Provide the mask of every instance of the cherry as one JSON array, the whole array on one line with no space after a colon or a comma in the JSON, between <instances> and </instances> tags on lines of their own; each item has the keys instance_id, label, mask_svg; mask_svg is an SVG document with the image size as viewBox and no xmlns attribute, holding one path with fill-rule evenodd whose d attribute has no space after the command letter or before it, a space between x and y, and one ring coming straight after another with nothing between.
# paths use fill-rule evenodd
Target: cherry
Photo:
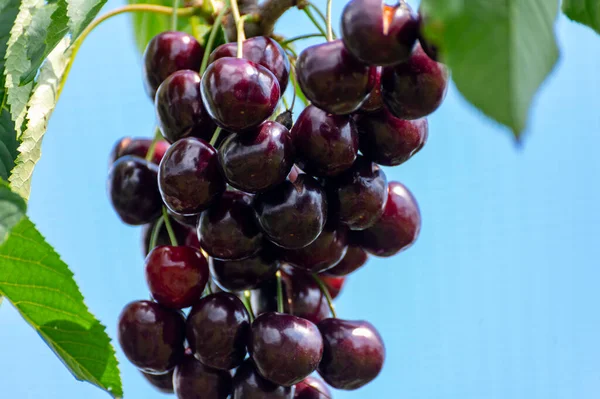
<instances>
[{"instance_id":1,"label":"cherry","mask_svg":"<svg viewBox=\"0 0 600 399\"><path fill-rule=\"evenodd\" d=\"M221 292L204 297L194 305L187 319L187 339L195 357L207 366L223 370L229 370L241 365L246 355L246 345L250 329L250 318L244 305L239 298L229 293Z\"/></svg>"},{"instance_id":2,"label":"cherry","mask_svg":"<svg viewBox=\"0 0 600 399\"><path fill-rule=\"evenodd\" d=\"M321 360L323 349L323 341L317 327L309 321L292 315L271 312L260 315L256 318L252 325L250 342L248 347L249 351L259 373L268 380L279 385L290 386L299 382L315 371Z\"/></svg>"},{"instance_id":3,"label":"cherry","mask_svg":"<svg viewBox=\"0 0 600 399\"><path fill-rule=\"evenodd\" d=\"M385 174L379 166L360 156L349 170L334 178L328 180L326 184L329 203L339 221L354 230L363 230L373 225L382 215L387 198L387 179Z\"/></svg>"},{"instance_id":4,"label":"cherry","mask_svg":"<svg viewBox=\"0 0 600 399\"><path fill-rule=\"evenodd\" d=\"M287 177L289 181L290 181L293 183L296 181L299 175L303 174L303 171L295 165L293 165L291 170Z\"/></svg>"},{"instance_id":5,"label":"cherry","mask_svg":"<svg viewBox=\"0 0 600 399\"><path fill-rule=\"evenodd\" d=\"M202 79L201 88L202 99L209 114L218 125L225 129L235 132L239 132L246 129L250 129L259 125L273 114L280 97L280 88L276 78L269 70L258 64L244 59L228 57L218 59L208 67Z\"/></svg>"},{"instance_id":6,"label":"cherry","mask_svg":"<svg viewBox=\"0 0 600 399\"><path fill-rule=\"evenodd\" d=\"M439 62L440 60L438 47L425 38L423 28L425 25L427 20L427 16L423 12L421 5L419 8L418 14L420 29L419 41L425 53L434 61Z\"/></svg>"},{"instance_id":7,"label":"cherry","mask_svg":"<svg viewBox=\"0 0 600 399\"><path fill-rule=\"evenodd\" d=\"M409 58L419 34L419 20L413 13L412 9L402 0L394 6L383 4L383 0L351 0L343 10L341 21L343 42L347 49L357 58L366 64L385 66L398 64Z\"/></svg>"},{"instance_id":8,"label":"cherry","mask_svg":"<svg viewBox=\"0 0 600 399\"><path fill-rule=\"evenodd\" d=\"M243 43L243 58L257 64L260 64L274 74L278 81L281 93L285 92L288 84L290 71L290 63L284 49L272 38L264 36L258 36L246 39ZM210 54L209 62L211 63L220 58L229 57L236 57L237 53L237 42L229 42L218 47Z\"/></svg>"},{"instance_id":9,"label":"cherry","mask_svg":"<svg viewBox=\"0 0 600 399\"><path fill-rule=\"evenodd\" d=\"M181 226L193 229L195 230L197 226L199 218L198 215L185 215L179 214L168 209L167 208L167 212L171 219ZM195 232L192 234L196 235Z\"/></svg>"},{"instance_id":10,"label":"cherry","mask_svg":"<svg viewBox=\"0 0 600 399\"><path fill-rule=\"evenodd\" d=\"M159 187L164 203L174 212L186 215L198 214L209 207L225 190L225 183L219 171L218 159L215 149L204 140L188 137L178 141L170 147L160 164L159 177Z\"/></svg>"},{"instance_id":11,"label":"cherry","mask_svg":"<svg viewBox=\"0 0 600 399\"><path fill-rule=\"evenodd\" d=\"M156 221L142 226L141 237L142 255L143 253L144 259L153 248L150 248L151 240L154 227L159 221L158 218ZM165 224L160 220L161 226L159 230L156 242L156 247L166 245L172 245ZM178 242L184 242L189 233L189 229L180 225L175 223L172 226Z\"/></svg>"},{"instance_id":12,"label":"cherry","mask_svg":"<svg viewBox=\"0 0 600 399\"><path fill-rule=\"evenodd\" d=\"M410 247L416 240L419 234L421 225L421 217L417 202L408 189L400 183L394 182L390 182L388 188L388 198L384 212L379 220L372 227L359 233L359 239L362 247L368 252L381 257L387 257L392 256Z\"/></svg>"},{"instance_id":13,"label":"cherry","mask_svg":"<svg viewBox=\"0 0 600 399\"><path fill-rule=\"evenodd\" d=\"M116 160L124 156L129 155L145 158L152 142L152 139L144 138L137 138L125 137L116 142L109 156L109 167L113 165ZM170 144L162 139L156 142L153 156L151 162L155 164L159 164Z\"/></svg>"},{"instance_id":14,"label":"cherry","mask_svg":"<svg viewBox=\"0 0 600 399\"><path fill-rule=\"evenodd\" d=\"M145 86L149 96L154 99L156 91L160 85L168 76L177 71L186 69L199 71L202 61L204 50L193 36L187 33L170 31L161 33L151 39L147 46L143 56L144 61L143 68Z\"/></svg>"},{"instance_id":15,"label":"cherry","mask_svg":"<svg viewBox=\"0 0 600 399\"><path fill-rule=\"evenodd\" d=\"M358 148L358 134L353 119L347 116L332 115L314 106L308 106L301 113L291 131L292 139L296 152L298 166L309 174L317 176L334 176L351 167L357 156Z\"/></svg>"},{"instance_id":16,"label":"cherry","mask_svg":"<svg viewBox=\"0 0 600 399\"><path fill-rule=\"evenodd\" d=\"M337 389L350 390L355 390L367 384L377 377L382 368L385 358L385 348L381 337L374 327L366 321L349 321L340 319L331 318L320 321L318 327L323 337L324 343L324 349L323 358L318 368L319 373L329 385Z\"/></svg>"},{"instance_id":17,"label":"cherry","mask_svg":"<svg viewBox=\"0 0 600 399\"><path fill-rule=\"evenodd\" d=\"M113 208L124 223L132 225L140 225L152 222L160 216L162 205L157 183L157 166L139 157L128 155L118 159L113 165L109 172L108 183L108 191Z\"/></svg>"},{"instance_id":18,"label":"cherry","mask_svg":"<svg viewBox=\"0 0 600 399\"><path fill-rule=\"evenodd\" d=\"M448 72L445 66L434 61L426 55L421 46L417 45L414 50L412 56L405 62L394 67L387 67L383 69L381 80L383 101L391 113L398 118L410 120L422 118L434 112L441 104L447 91L448 81Z\"/></svg>"},{"instance_id":19,"label":"cherry","mask_svg":"<svg viewBox=\"0 0 600 399\"><path fill-rule=\"evenodd\" d=\"M280 264L277 257L269 247L266 247L257 254L247 259L234 261L224 261L211 258L209 263L211 274L218 285L229 291L241 291L253 289L257 287L264 281L272 277L278 269Z\"/></svg>"},{"instance_id":20,"label":"cherry","mask_svg":"<svg viewBox=\"0 0 600 399\"><path fill-rule=\"evenodd\" d=\"M166 394L170 394L174 393L173 380L173 370L172 370L164 374L152 374L141 372L142 374L149 383L159 391Z\"/></svg>"},{"instance_id":21,"label":"cherry","mask_svg":"<svg viewBox=\"0 0 600 399\"><path fill-rule=\"evenodd\" d=\"M324 228L327 217L327 201L324 191L317 181L307 175L301 174L294 183L287 180L272 190L259 194L255 197L254 204L258 222L268 239L280 247L291 249L297 249L307 246L316 239Z\"/></svg>"},{"instance_id":22,"label":"cherry","mask_svg":"<svg viewBox=\"0 0 600 399\"><path fill-rule=\"evenodd\" d=\"M247 359L236 371L233 380L233 390L232 399L293 399L293 388L280 386L274 384L261 377L257 372L251 359Z\"/></svg>"},{"instance_id":23,"label":"cherry","mask_svg":"<svg viewBox=\"0 0 600 399\"><path fill-rule=\"evenodd\" d=\"M140 369L145 372L158 374L167 372L178 364L184 355L185 321L183 314L179 311L167 308L157 303L149 301L137 301L129 303L123 310L118 320L118 338L123 351L130 362Z\"/></svg>"},{"instance_id":24,"label":"cherry","mask_svg":"<svg viewBox=\"0 0 600 399\"><path fill-rule=\"evenodd\" d=\"M231 391L232 378L229 372L220 370L215 370L207 367L197 360L192 356L186 356L182 363L177 366L174 373L173 381L174 389L178 399L202 399L206 398L215 399L224 399L228 398Z\"/></svg>"},{"instance_id":25,"label":"cherry","mask_svg":"<svg viewBox=\"0 0 600 399\"><path fill-rule=\"evenodd\" d=\"M329 292L332 299L336 299L339 295L346 281L346 277L336 277L324 275L319 276L328 289Z\"/></svg>"},{"instance_id":26,"label":"cherry","mask_svg":"<svg viewBox=\"0 0 600 399\"><path fill-rule=\"evenodd\" d=\"M405 162L422 149L428 139L428 119L405 120L394 117L386 108L373 113L356 115L355 119L359 134L360 150L367 158L379 164L387 166L396 166Z\"/></svg>"},{"instance_id":27,"label":"cherry","mask_svg":"<svg viewBox=\"0 0 600 399\"><path fill-rule=\"evenodd\" d=\"M381 90L381 79L382 67L376 68L374 87L371 92L368 96L366 101L364 102L359 111L364 112L371 112L376 111L384 107Z\"/></svg>"},{"instance_id":28,"label":"cherry","mask_svg":"<svg viewBox=\"0 0 600 399\"><path fill-rule=\"evenodd\" d=\"M324 273L328 276L337 277L342 277L350 274L365 265L368 259L368 254L363 250L359 244L354 243L351 238L344 258L336 265L332 268L328 270Z\"/></svg>"},{"instance_id":29,"label":"cherry","mask_svg":"<svg viewBox=\"0 0 600 399\"><path fill-rule=\"evenodd\" d=\"M332 114L349 114L359 109L364 102L374 86L376 69L356 60L346 49L341 40L336 40L309 47L300 53L296 65L298 84L308 100L320 109Z\"/></svg>"},{"instance_id":30,"label":"cherry","mask_svg":"<svg viewBox=\"0 0 600 399\"><path fill-rule=\"evenodd\" d=\"M201 298L209 277L208 263L199 250L186 246L160 246L152 250L146 259L145 273L150 292L155 300L165 306L180 309L190 307Z\"/></svg>"},{"instance_id":31,"label":"cherry","mask_svg":"<svg viewBox=\"0 0 600 399\"><path fill-rule=\"evenodd\" d=\"M185 137L191 136L210 141L216 127L207 112L202 102L200 91L201 78L196 71L188 70L181 70L170 75L160 86L156 94L155 107L158 123L163 137L171 143Z\"/></svg>"},{"instance_id":32,"label":"cherry","mask_svg":"<svg viewBox=\"0 0 600 399\"><path fill-rule=\"evenodd\" d=\"M242 135L230 135L219 148L219 159L223 173L229 184L238 189L246 192L253 193L267 190L284 181L293 166L294 158L294 151L289 131L281 124L271 121L266 121L256 128Z\"/></svg>"},{"instance_id":33,"label":"cherry","mask_svg":"<svg viewBox=\"0 0 600 399\"><path fill-rule=\"evenodd\" d=\"M295 392L294 399L332 399L332 395L329 389L324 382L319 379L309 376L295 386Z\"/></svg>"}]
</instances>

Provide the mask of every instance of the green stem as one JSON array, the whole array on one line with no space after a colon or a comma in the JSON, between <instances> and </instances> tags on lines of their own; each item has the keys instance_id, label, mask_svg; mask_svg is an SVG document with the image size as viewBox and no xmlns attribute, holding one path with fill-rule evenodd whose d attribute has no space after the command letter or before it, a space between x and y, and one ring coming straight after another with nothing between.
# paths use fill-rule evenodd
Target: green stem
<instances>
[{"instance_id":1,"label":"green stem","mask_svg":"<svg viewBox=\"0 0 600 399\"><path fill-rule=\"evenodd\" d=\"M244 24L244 19L241 17L239 9L237 0L230 0L231 8L234 19L235 24L237 33L237 58L243 58L243 43L245 39Z\"/></svg>"},{"instance_id":2,"label":"green stem","mask_svg":"<svg viewBox=\"0 0 600 399\"><path fill-rule=\"evenodd\" d=\"M319 16L325 24L327 23L327 19L324 13L313 3L309 3L309 5ZM335 39L337 38L335 32L331 32L333 33L333 38Z\"/></svg>"},{"instance_id":3,"label":"green stem","mask_svg":"<svg viewBox=\"0 0 600 399\"><path fill-rule=\"evenodd\" d=\"M209 144L214 147L219 137L222 130L220 127L217 127L213 135Z\"/></svg>"},{"instance_id":4,"label":"green stem","mask_svg":"<svg viewBox=\"0 0 600 399\"><path fill-rule=\"evenodd\" d=\"M314 33L310 34L307 34L298 36L282 41L280 44L285 47L287 45L296 41L301 40L312 38L320 37L324 37L325 36L321 33Z\"/></svg>"},{"instance_id":5,"label":"green stem","mask_svg":"<svg viewBox=\"0 0 600 399\"><path fill-rule=\"evenodd\" d=\"M250 322L254 321L255 317L252 306L250 298L251 297L251 293L249 290L245 290L243 294L244 299L244 303L248 311L250 318Z\"/></svg>"},{"instance_id":6,"label":"green stem","mask_svg":"<svg viewBox=\"0 0 600 399\"><path fill-rule=\"evenodd\" d=\"M164 205L162 211L164 221L172 246L177 246L179 245L174 231L168 214L167 209Z\"/></svg>"},{"instance_id":7,"label":"green stem","mask_svg":"<svg viewBox=\"0 0 600 399\"><path fill-rule=\"evenodd\" d=\"M282 286L282 279L281 272L277 271L276 275L277 283L277 312L282 313L284 313L283 291Z\"/></svg>"},{"instance_id":8,"label":"green stem","mask_svg":"<svg viewBox=\"0 0 600 399\"><path fill-rule=\"evenodd\" d=\"M311 12L309 7L305 7L303 10L305 13L315 26L322 34L322 36L327 37L327 34L324 28L319 23Z\"/></svg>"},{"instance_id":9,"label":"green stem","mask_svg":"<svg viewBox=\"0 0 600 399\"><path fill-rule=\"evenodd\" d=\"M290 108L287 100L285 96L282 96L281 98L286 109L287 110L291 109Z\"/></svg>"},{"instance_id":10,"label":"green stem","mask_svg":"<svg viewBox=\"0 0 600 399\"><path fill-rule=\"evenodd\" d=\"M295 67L293 67L291 71L290 76L291 79L293 84L295 97L298 97L305 107L309 105L309 103L303 92L302 92L298 86Z\"/></svg>"},{"instance_id":11,"label":"green stem","mask_svg":"<svg viewBox=\"0 0 600 399\"><path fill-rule=\"evenodd\" d=\"M201 77L206 69L208 65L209 58L212 51L217 34L221 27L223 18L228 9L229 8L224 6L220 11L215 21L205 47L205 50L202 62L200 72Z\"/></svg>"},{"instance_id":12,"label":"green stem","mask_svg":"<svg viewBox=\"0 0 600 399\"><path fill-rule=\"evenodd\" d=\"M325 297L327 302L330 309L331 314L333 318L337 318L337 315L334 306L333 301L329 292L329 290L317 274L312 274L314 280L320 288L321 292Z\"/></svg>"},{"instance_id":13,"label":"green stem","mask_svg":"<svg viewBox=\"0 0 600 399\"><path fill-rule=\"evenodd\" d=\"M173 31L177 31L178 27L178 16L177 11L179 8L179 0L173 0L173 9L171 19L171 30Z\"/></svg>"},{"instance_id":14,"label":"green stem","mask_svg":"<svg viewBox=\"0 0 600 399\"><path fill-rule=\"evenodd\" d=\"M207 284L207 289L210 296L211 294L212 296L213 292L211 284L211 281L209 280Z\"/></svg>"},{"instance_id":15,"label":"green stem","mask_svg":"<svg viewBox=\"0 0 600 399\"><path fill-rule=\"evenodd\" d=\"M159 128L157 127L155 131L155 134L145 157L146 161L151 162L154 156L157 142L161 140L162 138L162 134Z\"/></svg>"},{"instance_id":16,"label":"green stem","mask_svg":"<svg viewBox=\"0 0 600 399\"><path fill-rule=\"evenodd\" d=\"M156 223L153 228L149 245L149 251L150 251L157 246L157 242L160 231L164 223L164 220L162 216L156 221Z\"/></svg>"},{"instance_id":17,"label":"green stem","mask_svg":"<svg viewBox=\"0 0 600 399\"><path fill-rule=\"evenodd\" d=\"M333 38L332 21L331 22L332 16L332 0L328 0L327 3L326 28L327 26L327 40L332 42Z\"/></svg>"}]
</instances>

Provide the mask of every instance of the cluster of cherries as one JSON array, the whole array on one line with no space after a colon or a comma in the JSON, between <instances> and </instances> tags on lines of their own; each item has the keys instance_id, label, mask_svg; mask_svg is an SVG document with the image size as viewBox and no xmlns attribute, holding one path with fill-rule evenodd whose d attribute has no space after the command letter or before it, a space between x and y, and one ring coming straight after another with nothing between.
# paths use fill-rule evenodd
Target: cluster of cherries
<instances>
[{"instance_id":1,"label":"cluster of cherries","mask_svg":"<svg viewBox=\"0 0 600 399\"><path fill-rule=\"evenodd\" d=\"M179 398L289 399L323 399L332 397L326 384L312 375L316 370L331 388L356 390L376 378L384 364L385 350L381 337L369 322L337 319L331 304L347 276L365 264L368 254L389 257L411 246L419 234L421 219L416 201L404 184L388 181L381 167L403 164L424 146L428 133L427 117L444 99L448 77L445 67L435 61L435 51L420 38L420 19L404 2L392 7L379 0L352 0L343 11L342 38L307 48L295 59L295 70L291 70L290 57L273 37L255 37L245 40L239 53L237 43L225 43L211 52L206 69L200 73L205 50L193 36L180 32L164 32L151 40L144 55L144 73L148 94L154 99L159 128L164 140L123 138L113 149L108 185L112 205L124 223L144 226L145 276L153 299L128 303L119 319L119 341L126 356L159 390L176 393ZM309 103L293 124L290 110L276 117L275 110L293 72Z\"/></svg>"}]
</instances>

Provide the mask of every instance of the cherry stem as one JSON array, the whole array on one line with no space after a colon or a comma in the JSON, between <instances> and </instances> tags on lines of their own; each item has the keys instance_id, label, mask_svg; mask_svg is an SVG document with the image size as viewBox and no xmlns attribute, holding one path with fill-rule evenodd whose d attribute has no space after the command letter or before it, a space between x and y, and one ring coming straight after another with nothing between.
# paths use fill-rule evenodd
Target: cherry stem
<instances>
[{"instance_id":1,"label":"cherry stem","mask_svg":"<svg viewBox=\"0 0 600 399\"><path fill-rule=\"evenodd\" d=\"M240 15L240 13L237 0L230 0L231 7L237 32L237 58L243 58L243 43L245 39L244 24L244 19Z\"/></svg>"},{"instance_id":2,"label":"cherry stem","mask_svg":"<svg viewBox=\"0 0 600 399\"><path fill-rule=\"evenodd\" d=\"M327 18L325 15L314 3L310 2L308 5L317 13L324 23L327 23ZM335 39L337 38L335 32L332 31L333 37Z\"/></svg>"},{"instance_id":3,"label":"cherry stem","mask_svg":"<svg viewBox=\"0 0 600 399\"><path fill-rule=\"evenodd\" d=\"M214 147L219 137L222 130L221 127L217 127L213 135L209 144Z\"/></svg>"},{"instance_id":4,"label":"cherry stem","mask_svg":"<svg viewBox=\"0 0 600 399\"><path fill-rule=\"evenodd\" d=\"M157 142L162 138L161 130L157 127L152 141L145 157L146 161L151 162L154 156Z\"/></svg>"},{"instance_id":5,"label":"cherry stem","mask_svg":"<svg viewBox=\"0 0 600 399\"><path fill-rule=\"evenodd\" d=\"M327 37L327 34L325 30L321 25L316 19L312 13L309 7L305 7L303 10L304 12L312 22L319 31L321 32L322 36Z\"/></svg>"},{"instance_id":6,"label":"cherry stem","mask_svg":"<svg viewBox=\"0 0 600 399\"><path fill-rule=\"evenodd\" d=\"M251 297L251 293L249 290L245 290L243 294L243 301L248 311L250 318L250 322L254 321L255 317L250 298Z\"/></svg>"},{"instance_id":7,"label":"cherry stem","mask_svg":"<svg viewBox=\"0 0 600 399\"><path fill-rule=\"evenodd\" d=\"M327 40L332 42L333 38L332 21L331 22L332 16L332 0L328 0L327 3L327 13L326 17L327 21L326 20L327 34Z\"/></svg>"},{"instance_id":8,"label":"cherry stem","mask_svg":"<svg viewBox=\"0 0 600 399\"><path fill-rule=\"evenodd\" d=\"M164 221L172 246L177 246L179 245L177 241L177 239L171 224L169 216L167 212L167 209L164 205L162 211Z\"/></svg>"},{"instance_id":9,"label":"cherry stem","mask_svg":"<svg viewBox=\"0 0 600 399\"><path fill-rule=\"evenodd\" d=\"M296 41L312 38L321 37L322 37L326 36L321 33L313 33L311 34L307 34L301 35L288 39L285 40L281 42L281 45L285 47L287 45Z\"/></svg>"},{"instance_id":10,"label":"cherry stem","mask_svg":"<svg viewBox=\"0 0 600 399\"><path fill-rule=\"evenodd\" d=\"M217 34L221 27L223 18L228 9L227 7L223 7L220 11L212 27L209 37L205 46L205 51L203 57L200 72L201 77L206 69L208 65L210 55L212 51Z\"/></svg>"},{"instance_id":11,"label":"cherry stem","mask_svg":"<svg viewBox=\"0 0 600 399\"><path fill-rule=\"evenodd\" d=\"M207 284L207 290L209 295L212 295L213 293L212 287L211 285L211 281L209 280Z\"/></svg>"},{"instance_id":12,"label":"cherry stem","mask_svg":"<svg viewBox=\"0 0 600 399\"><path fill-rule=\"evenodd\" d=\"M282 278L281 271L277 271L276 273L277 287L277 311L280 313L284 313L283 291L282 282Z\"/></svg>"},{"instance_id":13,"label":"cherry stem","mask_svg":"<svg viewBox=\"0 0 600 399\"><path fill-rule=\"evenodd\" d=\"M159 233L164 223L164 220L162 216L156 221L156 223L153 228L149 245L149 252L157 246L157 242Z\"/></svg>"},{"instance_id":14,"label":"cherry stem","mask_svg":"<svg viewBox=\"0 0 600 399\"><path fill-rule=\"evenodd\" d=\"M172 31L177 31L178 25L178 16L177 11L179 7L179 0L173 0L173 8L171 20L171 27Z\"/></svg>"},{"instance_id":15,"label":"cherry stem","mask_svg":"<svg viewBox=\"0 0 600 399\"><path fill-rule=\"evenodd\" d=\"M331 314L333 318L337 318L337 316L333 302L329 290L318 275L316 274L312 274L313 278L319 287L321 292L325 297L327 302L330 309Z\"/></svg>"},{"instance_id":16,"label":"cherry stem","mask_svg":"<svg viewBox=\"0 0 600 399\"><path fill-rule=\"evenodd\" d=\"M291 71L290 77L291 77L294 89L294 101L295 101L296 96L300 99L305 107L309 105L309 103L304 94L299 88L298 85L296 75L296 71L295 66L294 66ZM294 102L292 105L293 108L293 106Z\"/></svg>"}]
</instances>

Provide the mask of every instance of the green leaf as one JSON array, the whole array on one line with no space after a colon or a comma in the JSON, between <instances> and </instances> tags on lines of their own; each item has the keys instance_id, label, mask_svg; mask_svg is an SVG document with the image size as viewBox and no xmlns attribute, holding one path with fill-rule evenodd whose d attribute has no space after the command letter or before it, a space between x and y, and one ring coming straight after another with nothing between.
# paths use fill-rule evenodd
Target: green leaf
<instances>
[{"instance_id":1,"label":"green leaf","mask_svg":"<svg viewBox=\"0 0 600 399\"><path fill-rule=\"evenodd\" d=\"M18 14L20 1L18 0L5 0L0 3L0 103L2 103L4 96L4 77L5 57L11 28L13 25Z\"/></svg>"},{"instance_id":2,"label":"green leaf","mask_svg":"<svg viewBox=\"0 0 600 399\"><path fill-rule=\"evenodd\" d=\"M570 19L588 26L600 34L600 2L597 0L563 0L563 11Z\"/></svg>"},{"instance_id":3,"label":"green leaf","mask_svg":"<svg viewBox=\"0 0 600 399\"><path fill-rule=\"evenodd\" d=\"M27 206L23 198L11 191L6 181L0 180L0 245L5 241L13 227L19 223L25 214Z\"/></svg>"},{"instance_id":4,"label":"green leaf","mask_svg":"<svg viewBox=\"0 0 600 399\"><path fill-rule=\"evenodd\" d=\"M89 312L71 272L59 256L45 240L28 218L24 217L12 230L5 242L0 247L0 295L4 296L21 314L26 321L34 328L78 380L87 381L110 393L114 397L122 397L122 389L115 352L102 324Z\"/></svg>"},{"instance_id":5,"label":"green leaf","mask_svg":"<svg viewBox=\"0 0 600 399\"><path fill-rule=\"evenodd\" d=\"M67 0L68 6L69 27L71 32L71 38L72 42L76 40L83 31L93 20L96 17L100 10L105 4L107 0Z\"/></svg>"},{"instance_id":6,"label":"green leaf","mask_svg":"<svg viewBox=\"0 0 600 399\"><path fill-rule=\"evenodd\" d=\"M428 39L437 44L442 51L443 59L451 68L456 85L465 98L490 117L512 129L517 139L525 128L529 109L536 91L554 67L558 58L558 50L555 39L554 24L558 10L558 2L554 0L423 0L423 13L427 16L426 33Z\"/></svg>"},{"instance_id":7,"label":"green leaf","mask_svg":"<svg viewBox=\"0 0 600 399\"><path fill-rule=\"evenodd\" d=\"M57 96L57 88L69 60L68 56L65 52L69 44L69 39L65 38L52 52L43 66L28 104L26 117L27 121L27 127L21 138L21 144L18 149L20 153L15 162L15 166L9 180L13 190L27 200L30 193L31 178L35 165L41 157L41 146L43 137L46 131L48 122L56 104Z\"/></svg>"},{"instance_id":8,"label":"green leaf","mask_svg":"<svg viewBox=\"0 0 600 399\"><path fill-rule=\"evenodd\" d=\"M8 180L11 172L14 166L14 162L18 154L17 150L18 142L16 138L16 134L13 121L11 119L10 112L6 109L2 108L0 111L0 179L4 180ZM0 92L0 96L2 96L3 92Z\"/></svg>"}]
</instances>

